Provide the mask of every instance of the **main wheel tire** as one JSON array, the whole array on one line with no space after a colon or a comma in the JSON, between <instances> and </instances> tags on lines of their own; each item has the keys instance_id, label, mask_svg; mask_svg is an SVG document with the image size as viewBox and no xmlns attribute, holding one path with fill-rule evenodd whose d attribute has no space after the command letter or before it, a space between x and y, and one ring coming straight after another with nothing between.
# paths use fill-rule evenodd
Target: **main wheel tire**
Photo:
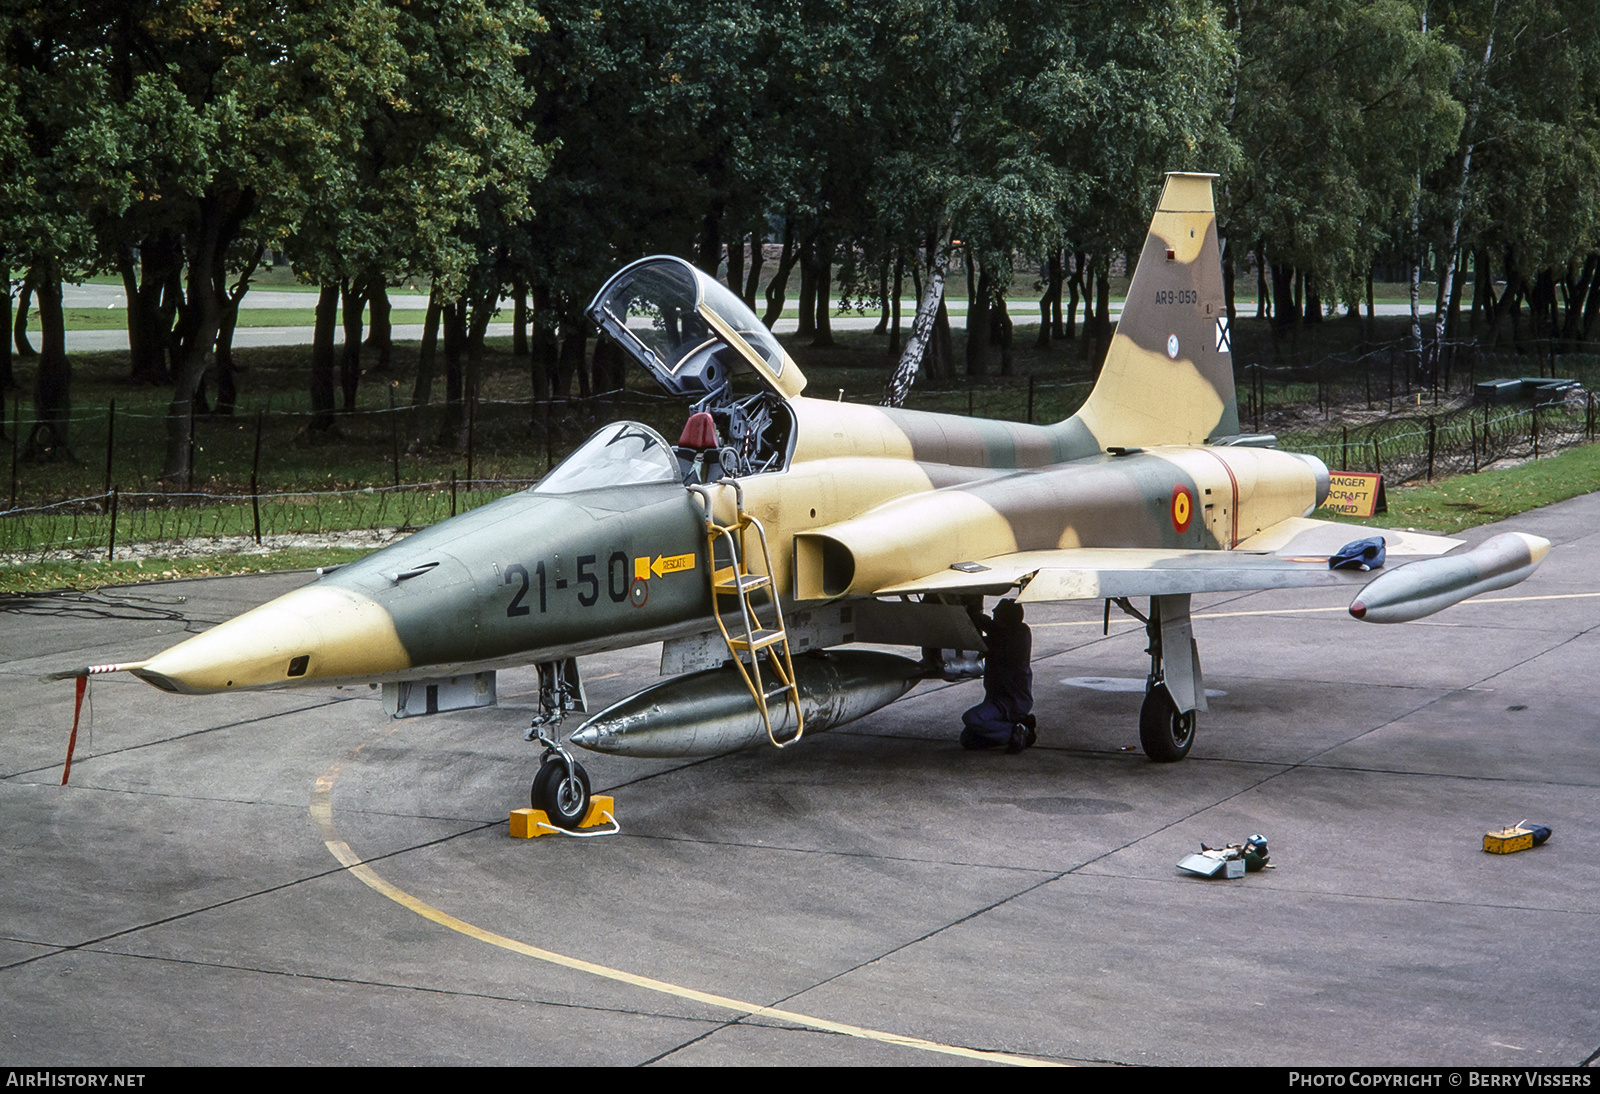
<instances>
[{"instance_id":1,"label":"main wheel tire","mask_svg":"<svg viewBox=\"0 0 1600 1094\"><path fill-rule=\"evenodd\" d=\"M542 765L531 785L531 807L544 811L554 825L570 830L576 829L587 813L590 801L590 783L586 772L580 763L574 762L572 766L572 778L567 777L564 762L553 758Z\"/></svg>"},{"instance_id":2,"label":"main wheel tire","mask_svg":"<svg viewBox=\"0 0 1600 1094\"><path fill-rule=\"evenodd\" d=\"M1153 762L1167 763L1182 760L1189 752L1194 740L1196 717L1195 711L1180 713L1164 686L1158 685L1147 692L1140 714L1140 739L1142 747Z\"/></svg>"}]
</instances>

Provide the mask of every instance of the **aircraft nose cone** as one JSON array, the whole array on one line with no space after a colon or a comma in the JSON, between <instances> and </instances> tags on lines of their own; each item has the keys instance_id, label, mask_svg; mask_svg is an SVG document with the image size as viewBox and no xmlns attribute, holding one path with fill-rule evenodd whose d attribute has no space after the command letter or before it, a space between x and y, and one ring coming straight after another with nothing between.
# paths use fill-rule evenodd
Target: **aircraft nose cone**
<instances>
[{"instance_id":1,"label":"aircraft nose cone","mask_svg":"<svg viewBox=\"0 0 1600 1094\"><path fill-rule=\"evenodd\" d=\"M277 686L302 680L373 676L410 668L410 659L396 633L392 618L379 604L353 590L318 583L294 591L175 646L132 672L163 690L195 694Z\"/></svg>"},{"instance_id":2,"label":"aircraft nose cone","mask_svg":"<svg viewBox=\"0 0 1600 1094\"><path fill-rule=\"evenodd\" d=\"M1365 604L1360 600L1356 600L1350 604L1349 611L1352 616L1358 619L1362 619L1366 615L1367 609Z\"/></svg>"}]
</instances>

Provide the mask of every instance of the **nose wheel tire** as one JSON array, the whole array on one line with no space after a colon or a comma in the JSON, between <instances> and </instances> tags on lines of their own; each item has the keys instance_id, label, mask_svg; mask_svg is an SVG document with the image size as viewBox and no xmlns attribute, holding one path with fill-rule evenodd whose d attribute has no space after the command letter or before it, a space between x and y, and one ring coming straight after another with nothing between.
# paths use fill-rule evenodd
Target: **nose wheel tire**
<instances>
[{"instance_id":1,"label":"nose wheel tire","mask_svg":"<svg viewBox=\"0 0 1600 1094\"><path fill-rule=\"evenodd\" d=\"M1164 686L1158 684L1147 692L1140 714L1140 739L1143 749L1152 761L1162 763L1175 762L1183 759L1189 752L1194 740L1196 716L1195 711L1179 712Z\"/></svg>"},{"instance_id":2,"label":"nose wheel tire","mask_svg":"<svg viewBox=\"0 0 1600 1094\"><path fill-rule=\"evenodd\" d=\"M570 776L566 764L559 758L552 758L542 764L531 786L531 806L543 810L554 825L574 831L586 815L590 801L590 785L588 775L580 763L572 761Z\"/></svg>"}]
</instances>

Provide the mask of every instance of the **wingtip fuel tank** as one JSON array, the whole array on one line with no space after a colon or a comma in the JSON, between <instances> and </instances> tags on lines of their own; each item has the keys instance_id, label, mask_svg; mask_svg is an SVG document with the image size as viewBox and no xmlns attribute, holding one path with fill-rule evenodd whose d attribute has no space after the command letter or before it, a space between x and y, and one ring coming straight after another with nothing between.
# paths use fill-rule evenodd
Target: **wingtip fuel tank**
<instances>
[{"instance_id":1,"label":"wingtip fuel tank","mask_svg":"<svg viewBox=\"0 0 1600 1094\"><path fill-rule=\"evenodd\" d=\"M1510 532L1496 535L1470 551L1416 562L1379 576L1364 587L1349 609L1351 615L1366 622L1381 623L1405 622L1424 617L1475 595L1514 585L1532 574L1552 546L1547 539L1522 533Z\"/></svg>"}]
</instances>

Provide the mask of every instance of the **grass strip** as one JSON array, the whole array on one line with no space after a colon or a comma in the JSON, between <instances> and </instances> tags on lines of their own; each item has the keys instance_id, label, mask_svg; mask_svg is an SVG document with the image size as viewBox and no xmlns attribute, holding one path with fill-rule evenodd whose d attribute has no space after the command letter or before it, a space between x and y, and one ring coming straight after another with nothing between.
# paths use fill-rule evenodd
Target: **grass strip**
<instances>
[{"instance_id":1,"label":"grass strip","mask_svg":"<svg viewBox=\"0 0 1600 1094\"><path fill-rule=\"evenodd\" d=\"M1600 445L1586 445L1568 449L1554 456L1527 461L1515 466L1459 476L1437 483L1387 490L1388 512L1371 518L1334 518L1352 524L1383 527L1404 527L1448 533L1494 522L1600 489Z\"/></svg>"}]
</instances>

